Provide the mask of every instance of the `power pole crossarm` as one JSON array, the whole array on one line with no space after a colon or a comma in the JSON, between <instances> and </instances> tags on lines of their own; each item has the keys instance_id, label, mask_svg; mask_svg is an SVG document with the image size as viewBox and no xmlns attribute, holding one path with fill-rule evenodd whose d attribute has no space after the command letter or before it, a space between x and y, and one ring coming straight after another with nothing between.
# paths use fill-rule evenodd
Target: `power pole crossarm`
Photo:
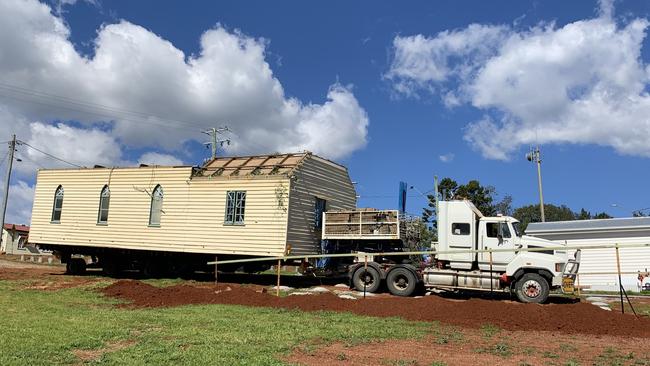
<instances>
[{"instance_id":1,"label":"power pole crossarm","mask_svg":"<svg viewBox=\"0 0 650 366\"><path fill-rule=\"evenodd\" d=\"M2 230L4 230L5 219L10 182L12 169L12 165L14 157L14 153L16 144L16 138L15 133L9 143L8 169L7 172L4 187L4 198L2 202L2 208L0 214L1 214L0 221L0 244L2 244Z\"/></svg>"},{"instance_id":2,"label":"power pole crossarm","mask_svg":"<svg viewBox=\"0 0 650 366\"><path fill-rule=\"evenodd\" d=\"M211 137L211 141L205 144L211 146L211 159L215 159L217 155L217 145L221 146L225 143L229 145L231 140L227 139L219 139L218 136L229 130L227 126L216 128L211 128L203 132Z\"/></svg>"}]
</instances>

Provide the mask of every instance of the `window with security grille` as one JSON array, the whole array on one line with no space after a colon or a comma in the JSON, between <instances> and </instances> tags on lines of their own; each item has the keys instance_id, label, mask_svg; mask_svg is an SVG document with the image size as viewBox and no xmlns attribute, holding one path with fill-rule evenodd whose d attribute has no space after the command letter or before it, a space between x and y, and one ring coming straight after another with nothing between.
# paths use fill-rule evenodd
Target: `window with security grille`
<instances>
[{"instance_id":1,"label":"window with security grille","mask_svg":"<svg viewBox=\"0 0 650 366\"><path fill-rule=\"evenodd\" d=\"M243 225L244 223L246 192L244 191L227 191L227 197L225 219L225 224L230 225Z\"/></svg>"}]
</instances>

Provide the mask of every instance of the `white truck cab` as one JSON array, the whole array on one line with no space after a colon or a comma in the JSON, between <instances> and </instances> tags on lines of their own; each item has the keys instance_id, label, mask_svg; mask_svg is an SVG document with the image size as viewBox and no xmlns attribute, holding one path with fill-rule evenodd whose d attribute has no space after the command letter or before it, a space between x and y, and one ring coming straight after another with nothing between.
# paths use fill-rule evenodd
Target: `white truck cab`
<instances>
[{"instance_id":1,"label":"white truck cab","mask_svg":"<svg viewBox=\"0 0 650 366\"><path fill-rule=\"evenodd\" d=\"M425 272L425 285L432 287L442 287L490 290L514 288L520 300L527 302L545 302L550 289L566 285L574 278L579 266L579 257L569 261L565 250L544 250L545 247L558 247L557 243L523 235L519 227L519 221L510 216L485 217L469 200L440 201L438 217L438 242L433 246L436 251L444 252L435 257L436 265ZM538 251L518 250L523 248L534 248ZM494 252L474 252L477 250L494 250Z\"/></svg>"}]
</instances>

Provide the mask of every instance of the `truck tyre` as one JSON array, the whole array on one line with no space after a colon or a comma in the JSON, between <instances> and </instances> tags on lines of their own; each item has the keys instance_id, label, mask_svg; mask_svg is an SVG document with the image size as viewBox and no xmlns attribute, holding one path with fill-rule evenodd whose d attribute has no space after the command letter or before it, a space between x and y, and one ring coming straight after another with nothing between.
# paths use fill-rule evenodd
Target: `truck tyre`
<instances>
[{"instance_id":1,"label":"truck tyre","mask_svg":"<svg viewBox=\"0 0 650 366\"><path fill-rule=\"evenodd\" d=\"M546 279L540 275L535 273L526 273L515 283L515 291L518 298L521 302L528 303L543 303L547 301L550 292L549 285Z\"/></svg>"},{"instance_id":2,"label":"truck tyre","mask_svg":"<svg viewBox=\"0 0 650 366\"><path fill-rule=\"evenodd\" d=\"M160 278L164 277L164 270L163 263L155 259L148 259L143 263L141 273L146 278Z\"/></svg>"},{"instance_id":3,"label":"truck tyre","mask_svg":"<svg viewBox=\"0 0 650 366\"><path fill-rule=\"evenodd\" d=\"M399 267L395 268L389 272L386 279L388 288L391 294L398 296L411 296L417 287L417 279L415 275L409 270L405 268Z\"/></svg>"},{"instance_id":4,"label":"truck tyre","mask_svg":"<svg viewBox=\"0 0 650 366\"><path fill-rule=\"evenodd\" d=\"M110 256L100 257L100 265L102 269L103 274L106 276L116 278L119 274L121 269L120 264L118 257Z\"/></svg>"},{"instance_id":5,"label":"truck tyre","mask_svg":"<svg viewBox=\"0 0 650 366\"><path fill-rule=\"evenodd\" d=\"M381 282L381 277L379 272L375 268L368 266L366 269L362 266L353 273L352 282L355 289L359 291L364 291L364 282L365 284L365 291L372 293L377 292L380 286Z\"/></svg>"},{"instance_id":6,"label":"truck tyre","mask_svg":"<svg viewBox=\"0 0 650 366\"><path fill-rule=\"evenodd\" d=\"M84 259L82 258L70 258L67 263L66 266L66 273L70 275L81 275L85 274L86 270L86 263Z\"/></svg>"}]
</instances>

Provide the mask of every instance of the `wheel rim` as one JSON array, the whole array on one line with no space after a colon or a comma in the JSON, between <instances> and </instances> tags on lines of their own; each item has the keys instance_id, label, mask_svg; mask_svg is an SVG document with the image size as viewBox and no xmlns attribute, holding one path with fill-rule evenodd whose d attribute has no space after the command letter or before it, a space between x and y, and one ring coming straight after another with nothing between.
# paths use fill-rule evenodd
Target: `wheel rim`
<instances>
[{"instance_id":1,"label":"wheel rim","mask_svg":"<svg viewBox=\"0 0 650 366\"><path fill-rule=\"evenodd\" d=\"M375 280L373 275L370 271L366 271L360 276L361 284L366 286L367 287L371 287Z\"/></svg>"},{"instance_id":2,"label":"wheel rim","mask_svg":"<svg viewBox=\"0 0 650 366\"><path fill-rule=\"evenodd\" d=\"M404 290L408 288L409 283L408 278L405 277L407 276L397 276L393 281L393 283L394 287L400 290Z\"/></svg>"},{"instance_id":3,"label":"wheel rim","mask_svg":"<svg viewBox=\"0 0 650 366\"><path fill-rule=\"evenodd\" d=\"M529 280L525 282L524 283L522 287L523 292L526 296L530 298L534 298L538 297L541 293L542 292L542 288L540 283L534 280Z\"/></svg>"}]
</instances>

